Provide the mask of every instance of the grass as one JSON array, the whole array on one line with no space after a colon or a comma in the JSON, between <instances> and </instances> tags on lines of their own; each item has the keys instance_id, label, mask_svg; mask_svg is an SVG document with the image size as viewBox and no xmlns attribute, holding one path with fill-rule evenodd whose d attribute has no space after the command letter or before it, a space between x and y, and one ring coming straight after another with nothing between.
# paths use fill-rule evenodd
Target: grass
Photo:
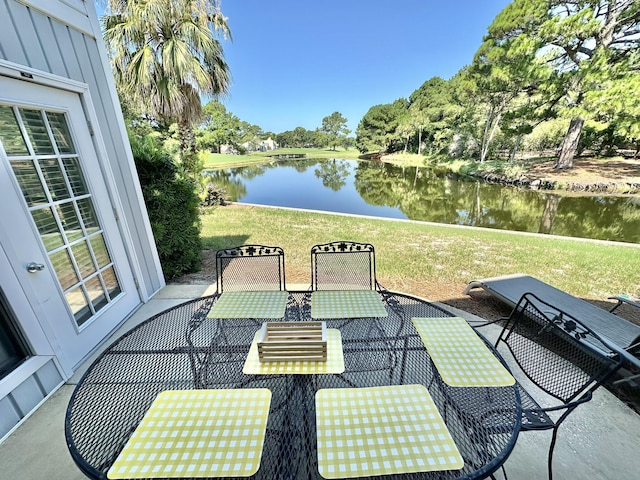
<instances>
[{"instance_id":1,"label":"grass","mask_svg":"<svg viewBox=\"0 0 640 480\"><path fill-rule=\"evenodd\" d=\"M279 245L285 250L287 276L292 272L308 279L309 273L309 252L312 245L338 240L349 240L372 243L376 249L376 259L379 279L386 287L418 294L420 289L435 283L447 284L459 294L466 284L473 279L519 272L532 275L574 295L584 298L603 300L616 293L640 291L638 276L640 269L640 246L493 230L315 213L273 208L236 206L212 208L202 216L202 233L204 249L226 248L242 244Z\"/></svg>"},{"instance_id":2,"label":"grass","mask_svg":"<svg viewBox=\"0 0 640 480\"><path fill-rule=\"evenodd\" d=\"M207 153L201 153L204 164L204 169L230 168L263 163L271 161L271 157L278 154L305 154L307 158L327 158L358 159L361 153L354 149L346 150L338 147L336 150L326 149L305 148L295 149L284 148L265 152L253 152L247 155L238 155Z\"/></svg>"}]
</instances>

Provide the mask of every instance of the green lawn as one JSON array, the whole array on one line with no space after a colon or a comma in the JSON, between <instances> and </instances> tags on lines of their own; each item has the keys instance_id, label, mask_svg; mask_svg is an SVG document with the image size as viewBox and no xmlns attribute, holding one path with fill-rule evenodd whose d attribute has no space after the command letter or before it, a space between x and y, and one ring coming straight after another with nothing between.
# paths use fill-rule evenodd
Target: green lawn
<instances>
[{"instance_id":1,"label":"green lawn","mask_svg":"<svg viewBox=\"0 0 640 480\"><path fill-rule=\"evenodd\" d=\"M427 292L430 284L438 283L447 284L459 294L466 284L473 279L520 272L532 275L561 289L583 298L604 300L609 296L622 292L640 292L640 245L630 245L491 230L380 219L372 219L260 207L229 206L213 208L201 216L203 244L206 249L218 249L244 244L280 245L285 251L287 271L308 278L310 249L313 245L338 240L350 240L371 243L375 246L379 280L389 288L420 294L421 285Z\"/></svg>"},{"instance_id":2,"label":"green lawn","mask_svg":"<svg viewBox=\"0 0 640 480\"><path fill-rule=\"evenodd\" d=\"M314 149L310 148L302 149L290 149L280 149L264 152L253 152L247 155L213 154L215 153L201 153L204 163L204 169L228 168L263 163L271 160L270 157L279 154L305 154L307 158L328 158L357 159L361 153L354 149L346 150L338 147L335 151L330 149Z\"/></svg>"}]
</instances>

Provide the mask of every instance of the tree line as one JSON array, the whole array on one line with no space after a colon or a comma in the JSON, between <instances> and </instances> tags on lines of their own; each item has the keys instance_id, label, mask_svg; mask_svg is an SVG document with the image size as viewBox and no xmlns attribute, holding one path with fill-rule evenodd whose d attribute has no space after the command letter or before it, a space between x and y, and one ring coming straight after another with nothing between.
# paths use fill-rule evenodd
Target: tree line
<instances>
[{"instance_id":1,"label":"tree line","mask_svg":"<svg viewBox=\"0 0 640 480\"><path fill-rule=\"evenodd\" d=\"M222 146L227 146L239 153L243 154L249 151L257 150L261 142L269 138L273 139L279 147L288 148L331 148L335 151L336 147L352 148L356 140L348 135L352 132L347 128L347 120L340 112L335 112L323 118L321 126L313 130L308 130L302 127L276 134L272 132L264 131L259 126L250 124L242 120L227 110L225 106L218 101L214 100L206 104L203 108L203 120L195 129L197 145L199 149L216 153L221 153Z\"/></svg>"},{"instance_id":2,"label":"tree line","mask_svg":"<svg viewBox=\"0 0 640 480\"><path fill-rule=\"evenodd\" d=\"M362 152L410 152L435 156L475 158L481 161L499 153L508 154L512 160L519 151L535 152L552 149L557 152L556 169L571 168L576 155L587 149L595 155L610 155L620 149L640 151L640 2L633 0L513 0L492 22L471 64L463 68L452 79L430 78L407 98L371 107L361 120L356 131L356 146Z\"/></svg>"}]
</instances>

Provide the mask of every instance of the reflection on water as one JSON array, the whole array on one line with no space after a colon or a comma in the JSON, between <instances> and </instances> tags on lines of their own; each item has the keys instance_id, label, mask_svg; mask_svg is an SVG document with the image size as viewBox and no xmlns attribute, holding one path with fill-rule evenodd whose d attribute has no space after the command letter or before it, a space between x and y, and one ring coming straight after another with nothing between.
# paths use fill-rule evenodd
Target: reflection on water
<instances>
[{"instance_id":1,"label":"reflection on water","mask_svg":"<svg viewBox=\"0 0 640 480\"><path fill-rule=\"evenodd\" d=\"M467 181L437 175L427 167L402 167L390 164L333 159L329 160L289 160L254 166L241 167L208 172L214 182L225 188L231 201L398 218L461 225L468 225L508 230L545 233L566 236L640 243L640 198L609 196L562 196L554 193L523 190L475 181Z\"/></svg>"}]
</instances>

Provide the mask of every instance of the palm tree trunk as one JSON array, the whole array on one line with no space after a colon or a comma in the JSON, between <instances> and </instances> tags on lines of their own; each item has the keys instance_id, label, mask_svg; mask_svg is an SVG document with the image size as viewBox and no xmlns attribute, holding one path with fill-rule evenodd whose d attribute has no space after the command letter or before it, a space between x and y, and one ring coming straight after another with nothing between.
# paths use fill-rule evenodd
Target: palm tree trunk
<instances>
[{"instance_id":1,"label":"palm tree trunk","mask_svg":"<svg viewBox=\"0 0 640 480\"><path fill-rule=\"evenodd\" d=\"M178 126L179 130L179 135L181 158L185 172L189 174L197 182L199 178L199 174L197 152L195 137L191 124L187 121L181 121Z\"/></svg>"}]
</instances>

